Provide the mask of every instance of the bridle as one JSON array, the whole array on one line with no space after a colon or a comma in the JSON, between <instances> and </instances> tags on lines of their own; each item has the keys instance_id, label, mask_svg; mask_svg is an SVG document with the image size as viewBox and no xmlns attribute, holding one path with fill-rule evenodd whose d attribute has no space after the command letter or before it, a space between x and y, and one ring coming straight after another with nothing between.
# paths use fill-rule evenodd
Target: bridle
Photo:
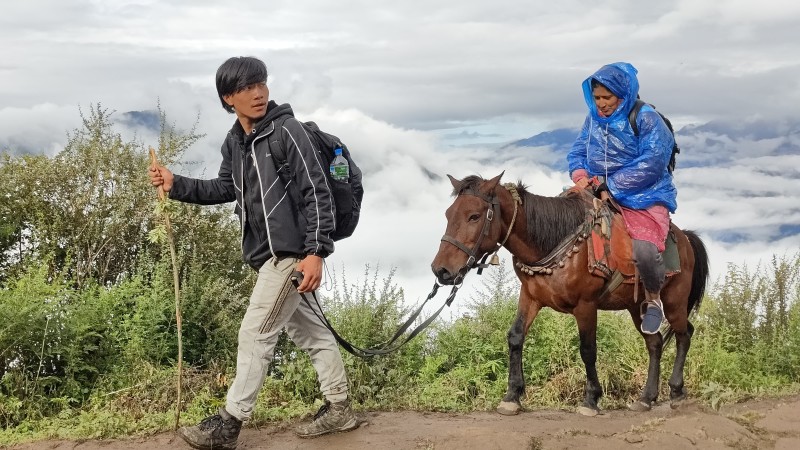
<instances>
[{"instance_id":1,"label":"bridle","mask_svg":"<svg viewBox=\"0 0 800 450\"><path fill-rule=\"evenodd\" d=\"M493 189L490 195L486 195L471 189L463 191L458 195L472 195L484 201L488 204L481 232L475 244L471 249L461 242L454 238L446 234L442 236L441 241L447 242L455 246L468 255L468 258L464 265L459 269L454 280L454 285L461 285L465 276L472 268L478 267L478 274L481 274L482 270L490 265L495 265L499 264L497 253L503 246L510 236L512 230L515 223L519 204L521 204L521 199L516 189L512 183L508 183L503 185L511 194L514 199L514 212L505 237L502 242L496 243L494 248L484 254L479 263L477 254L485 237L489 234L494 216L500 216L500 204ZM484 263L491 253L492 258L488 264Z\"/></svg>"}]
</instances>

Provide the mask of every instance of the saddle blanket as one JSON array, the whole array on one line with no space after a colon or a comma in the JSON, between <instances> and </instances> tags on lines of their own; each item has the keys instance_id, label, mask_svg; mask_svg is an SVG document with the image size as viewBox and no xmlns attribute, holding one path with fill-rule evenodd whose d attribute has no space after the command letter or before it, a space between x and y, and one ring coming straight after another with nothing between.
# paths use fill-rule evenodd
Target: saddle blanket
<instances>
[{"instance_id":1,"label":"saddle blanket","mask_svg":"<svg viewBox=\"0 0 800 450\"><path fill-rule=\"evenodd\" d=\"M635 274L635 267L633 259L632 242L625 225L622 215L611 210L605 201L597 213L591 231L591 237L586 241L589 248L589 272L595 275L610 279L615 270L624 275L626 283L633 283L633 278ZM676 232L678 228L670 222L670 227L662 254L665 265L667 278L680 272L680 260L677 245Z\"/></svg>"}]
</instances>

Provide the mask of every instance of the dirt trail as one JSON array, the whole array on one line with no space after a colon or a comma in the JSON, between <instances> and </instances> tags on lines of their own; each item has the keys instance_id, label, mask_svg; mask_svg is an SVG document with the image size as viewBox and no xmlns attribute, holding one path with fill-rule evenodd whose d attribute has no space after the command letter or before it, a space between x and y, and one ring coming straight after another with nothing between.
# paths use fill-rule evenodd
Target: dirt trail
<instances>
[{"instance_id":1,"label":"dirt trail","mask_svg":"<svg viewBox=\"0 0 800 450\"><path fill-rule=\"evenodd\" d=\"M342 449L361 450L386 449L432 450L543 449L671 449L800 449L800 395L778 399L756 400L729 406L717 412L690 401L677 410L670 410L668 403L659 405L649 412L609 411L595 417L584 417L573 412L548 410L527 411L510 418L491 412L463 414L403 412L359 412L365 423L353 432L307 440L294 437L291 425L285 425L243 429L238 449L275 449L320 450ZM46 441L12 447L16 450L72 449L79 450L177 450L190 448L172 433L163 433L145 438L80 442L66 441Z\"/></svg>"}]
</instances>

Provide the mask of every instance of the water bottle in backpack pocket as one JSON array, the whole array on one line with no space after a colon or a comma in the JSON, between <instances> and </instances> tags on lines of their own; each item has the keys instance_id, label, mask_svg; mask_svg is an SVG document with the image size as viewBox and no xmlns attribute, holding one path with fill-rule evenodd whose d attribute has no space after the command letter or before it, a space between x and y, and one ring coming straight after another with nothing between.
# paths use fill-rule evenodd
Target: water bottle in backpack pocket
<instances>
[{"instance_id":1,"label":"water bottle in backpack pocket","mask_svg":"<svg viewBox=\"0 0 800 450\"><path fill-rule=\"evenodd\" d=\"M331 176L334 180L346 183L349 183L349 164L346 158L342 154L342 147L336 147L334 151L334 157L330 164L330 172Z\"/></svg>"},{"instance_id":2,"label":"water bottle in backpack pocket","mask_svg":"<svg viewBox=\"0 0 800 450\"><path fill-rule=\"evenodd\" d=\"M335 230L331 235L332 240L337 241L348 237L352 235L359 221L361 205L364 192L362 182L362 173L353 160L347 147L335 136L320 130L314 122L300 122L312 139L323 164L323 168L327 164L329 168L325 173L331 192L335 209ZM286 160L283 148L271 148L277 167L286 166Z\"/></svg>"}]
</instances>

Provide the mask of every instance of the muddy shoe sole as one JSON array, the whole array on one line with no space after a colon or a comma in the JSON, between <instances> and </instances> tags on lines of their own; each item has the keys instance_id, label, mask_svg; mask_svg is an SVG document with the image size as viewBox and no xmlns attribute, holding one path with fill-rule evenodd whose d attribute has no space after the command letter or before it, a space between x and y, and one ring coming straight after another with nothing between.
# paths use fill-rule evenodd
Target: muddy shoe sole
<instances>
[{"instance_id":1,"label":"muddy shoe sole","mask_svg":"<svg viewBox=\"0 0 800 450\"><path fill-rule=\"evenodd\" d=\"M198 450L235 450L237 446L238 442L222 444L217 443L211 444L200 443L195 440L197 437L192 435L191 427L183 427L178 429L176 433L179 436L191 447Z\"/></svg>"}]
</instances>

